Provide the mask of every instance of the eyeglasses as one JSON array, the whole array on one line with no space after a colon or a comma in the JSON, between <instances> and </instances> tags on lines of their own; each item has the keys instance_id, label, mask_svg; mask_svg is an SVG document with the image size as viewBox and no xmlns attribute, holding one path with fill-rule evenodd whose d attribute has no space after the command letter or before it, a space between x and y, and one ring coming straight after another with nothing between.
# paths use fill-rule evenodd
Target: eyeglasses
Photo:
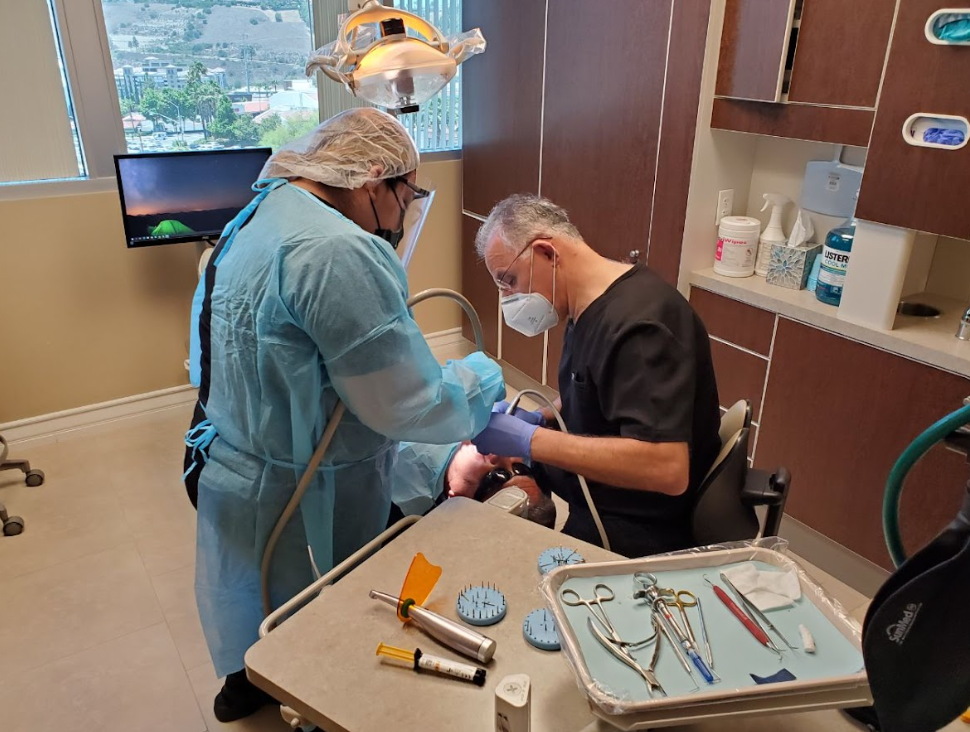
<instances>
[{"instance_id":1,"label":"eyeglasses","mask_svg":"<svg viewBox=\"0 0 970 732\"><path fill-rule=\"evenodd\" d=\"M410 189L414 194L414 199L421 199L429 196L431 192L418 186L410 181L405 176L401 176L390 180L393 184L398 182L402 183Z\"/></svg>"},{"instance_id":2,"label":"eyeglasses","mask_svg":"<svg viewBox=\"0 0 970 732\"><path fill-rule=\"evenodd\" d=\"M532 244L539 240L551 238L545 235L541 235L531 240L524 246L503 271L500 277L494 281L499 290L506 292L511 289L511 285L505 281L511 268L524 253L531 248Z\"/></svg>"}]
</instances>

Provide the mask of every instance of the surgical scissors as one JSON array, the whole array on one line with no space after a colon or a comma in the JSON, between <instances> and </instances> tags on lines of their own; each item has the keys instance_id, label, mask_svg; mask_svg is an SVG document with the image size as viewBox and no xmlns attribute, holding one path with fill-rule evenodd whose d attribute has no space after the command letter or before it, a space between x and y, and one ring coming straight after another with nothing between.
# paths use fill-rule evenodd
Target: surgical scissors
<instances>
[{"instance_id":1,"label":"surgical scissors","mask_svg":"<svg viewBox=\"0 0 970 732\"><path fill-rule=\"evenodd\" d=\"M691 641L696 644L696 639L687 613L685 608L697 606L697 598L693 593L687 590L670 590L660 590L662 596L672 598L679 611L681 617L687 634Z\"/></svg>"},{"instance_id":2,"label":"surgical scissors","mask_svg":"<svg viewBox=\"0 0 970 732\"><path fill-rule=\"evenodd\" d=\"M701 635L705 648L708 664L713 669L714 665L713 654L706 627L706 622L700 600L695 594L687 590L661 590L661 595L672 597L684 622L685 629L691 641L697 646L697 640L685 608L696 607L700 624Z\"/></svg>"}]
</instances>

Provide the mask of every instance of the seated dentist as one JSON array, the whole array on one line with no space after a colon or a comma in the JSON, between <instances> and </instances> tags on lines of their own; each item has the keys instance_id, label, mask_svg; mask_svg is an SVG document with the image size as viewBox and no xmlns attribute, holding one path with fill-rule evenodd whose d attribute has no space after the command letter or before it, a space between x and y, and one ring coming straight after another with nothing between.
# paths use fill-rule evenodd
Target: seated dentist
<instances>
[{"instance_id":1,"label":"seated dentist","mask_svg":"<svg viewBox=\"0 0 970 732\"><path fill-rule=\"evenodd\" d=\"M559 368L560 409L569 434L544 427L548 415L519 410L515 416L493 412L488 427L472 440L481 453L529 459L547 476L552 489L568 503L570 513L563 532L590 543L602 544L576 475L584 475L613 551L631 557L682 549L692 545L689 517L693 496L719 452L719 401L706 328L686 300L646 266L623 264L600 256L585 242L562 208L547 200L530 195L515 195L497 204L478 232L476 245L500 291L505 323L528 336L538 336L565 318L567 322L563 355Z\"/></svg>"},{"instance_id":2,"label":"seated dentist","mask_svg":"<svg viewBox=\"0 0 970 732\"><path fill-rule=\"evenodd\" d=\"M216 674L227 678L214 703L215 718L226 723L247 716L273 700L246 679L243 655L256 640L262 616L260 569L264 548L340 399L347 410L297 512L283 530L270 569L271 602L276 608L313 581L308 544L317 568L325 573L385 529L391 506L391 485L402 439L438 444L470 439L487 424L493 403L506 392L500 366L480 353L440 367L407 307L408 283L394 247L402 235L405 209L424 192L414 184L419 155L405 128L390 115L369 107L342 112L273 154L263 169L254 201L226 228L200 284L193 330L197 333L200 393L187 444L185 483L198 508L195 592L202 625Z\"/></svg>"}]
</instances>

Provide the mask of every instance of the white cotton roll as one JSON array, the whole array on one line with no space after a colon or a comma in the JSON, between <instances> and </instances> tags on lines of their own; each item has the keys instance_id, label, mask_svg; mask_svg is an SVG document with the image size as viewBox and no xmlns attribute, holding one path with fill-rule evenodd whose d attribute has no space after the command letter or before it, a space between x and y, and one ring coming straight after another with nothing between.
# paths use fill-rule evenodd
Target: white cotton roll
<instances>
[{"instance_id":1,"label":"white cotton roll","mask_svg":"<svg viewBox=\"0 0 970 732\"><path fill-rule=\"evenodd\" d=\"M817 649L815 643L813 636L805 625L801 624L799 626L803 650L808 653L815 653Z\"/></svg>"}]
</instances>

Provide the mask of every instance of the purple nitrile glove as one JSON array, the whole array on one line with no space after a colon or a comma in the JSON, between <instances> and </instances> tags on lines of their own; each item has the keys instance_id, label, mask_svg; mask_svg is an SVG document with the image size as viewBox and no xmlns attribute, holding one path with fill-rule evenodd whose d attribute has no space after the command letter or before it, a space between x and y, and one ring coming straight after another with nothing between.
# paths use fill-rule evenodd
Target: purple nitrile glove
<instances>
[{"instance_id":1,"label":"purple nitrile glove","mask_svg":"<svg viewBox=\"0 0 970 732\"><path fill-rule=\"evenodd\" d=\"M545 419L541 411L531 411L516 407L512 416L530 424L543 426ZM491 412L506 414L509 406L509 401L501 401L495 403Z\"/></svg>"},{"instance_id":2,"label":"purple nitrile glove","mask_svg":"<svg viewBox=\"0 0 970 732\"><path fill-rule=\"evenodd\" d=\"M527 461L531 460L531 440L539 425L530 424L510 415L500 413L492 413L488 424L482 432L471 441L482 454L492 454L502 457L518 457Z\"/></svg>"}]
</instances>

